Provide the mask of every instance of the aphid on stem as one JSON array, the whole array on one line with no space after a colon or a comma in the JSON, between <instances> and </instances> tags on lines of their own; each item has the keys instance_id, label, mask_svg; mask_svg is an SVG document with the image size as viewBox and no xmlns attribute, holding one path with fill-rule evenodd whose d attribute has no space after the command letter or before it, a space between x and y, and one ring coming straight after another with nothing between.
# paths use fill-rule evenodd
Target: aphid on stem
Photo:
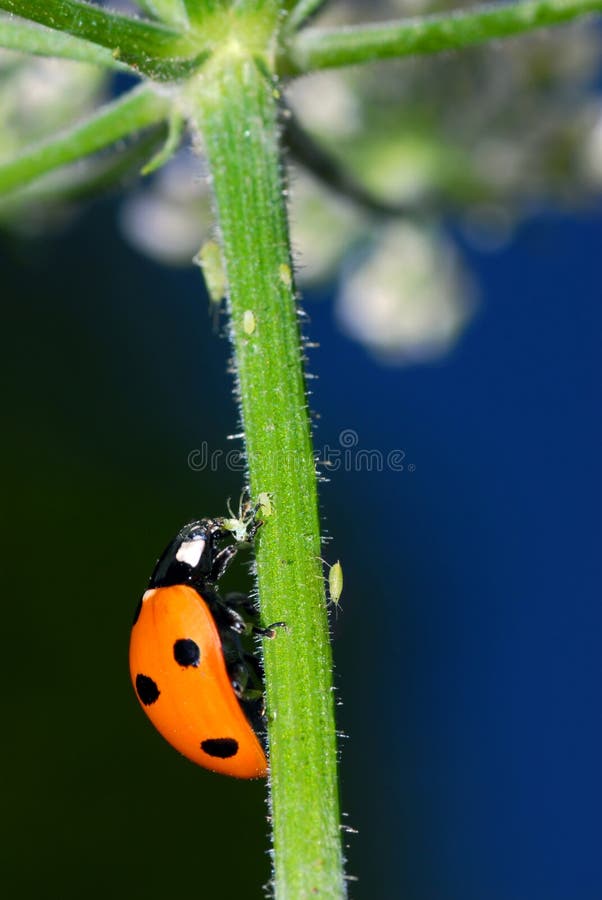
<instances>
[{"instance_id":1,"label":"aphid on stem","mask_svg":"<svg viewBox=\"0 0 602 900\"><path fill-rule=\"evenodd\" d=\"M329 596L328 600L329 604L333 606L337 615L340 608L340 600L343 588L343 572L340 560L337 560L334 564L330 564L319 556L320 561L329 568L328 579L328 592Z\"/></svg>"}]
</instances>

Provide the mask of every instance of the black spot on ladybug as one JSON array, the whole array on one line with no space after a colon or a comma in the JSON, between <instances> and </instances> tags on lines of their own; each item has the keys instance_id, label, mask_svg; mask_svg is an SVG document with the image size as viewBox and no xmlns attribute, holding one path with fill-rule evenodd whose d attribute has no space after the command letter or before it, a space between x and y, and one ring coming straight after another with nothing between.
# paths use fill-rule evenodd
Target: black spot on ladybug
<instances>
[{"instance_id":1,"label":"black spot on ladybug","mask_svg":"<svg viewBox=\"0 0 602 900\"><path fill-rule=\"evenodd\" d=\"M229 738L220 738L218 739L208 739L201 742L201 749L210 756L222 759L232 758L238 751L238 743L235 739Z\"/></svg>"},{"instance_id":2,"label":"black spot on ladybug","mask_svg":"<svg viewBox=\"0 0 602 900\"><path fill-rule=\"evenodd\" d=\"M200 649L196 642L191 639L179 639L175 641L173 649L174 658L178 664L184 667L192 666L197 667L200 663L201 654Z\"/></svg>"},{"instance_id":3,"label":"black spot on ladybug","mask_svg":"<svg viewBox=\"0 0 602 900\"><path fill-rule=\"evenodd\" d=\"M142 607L143 602L142 598L141 598L136 608L133 619L132 626L132 627L135 625L138 620Z\"/></svg>"},{"instance_id":4,"label":"black spot on ladybug","mask_svg":"<svg viewBox=\"0 0 602 900\"><path fill-rule=\"evenodd\" d=\"M156 702L156 701L160 695L160 692L157 685L153 679L143 674L138 674L135 679L136 691L141 701L145 706L149 706Z\"/></svg>"}]
</instances>

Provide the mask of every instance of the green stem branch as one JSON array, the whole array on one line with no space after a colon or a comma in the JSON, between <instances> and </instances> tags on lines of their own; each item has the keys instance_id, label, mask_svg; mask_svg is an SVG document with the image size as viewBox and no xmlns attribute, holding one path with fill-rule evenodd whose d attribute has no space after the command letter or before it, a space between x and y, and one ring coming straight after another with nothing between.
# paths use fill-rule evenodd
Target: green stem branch
<instances>
[{"instance_id":1,"label":"green stem branch","mask_svg":"<svg viewBox=\"0 0 602 900\"><path fill-rule=\"evenodd\" d=\"M22 187L46 173L96 152L132 134L159 122L167 117L169 106L168 100L158 95L150 86L136 88L124 97L104 107L92 117L32 148L16 159L0 164L0 195Z\"/></svg>"},{"instance_id":2,"label":"green stem branch","mask_svg":"<svg viewBox=\"0 0 602 900\"><path fill-rule=\"evenodd\" d=\"M206 54L199 45L197 34L195 43L186 35L160 24L140 20L114 13L78 0L0 0L0 8L34 22L94 43L110 50L119 59L133 68L160 80L182 77L192 71Z\"/></svg>"},{"instance_id":3,"label":"green stem branch","mask_svg":"<svg viewBox=\"0 0 602 900\"><path fill-rule=\"evenodd\" d=\"M51 208L62 204L79 203L90 200L126 183L129 179L139 174L140 170L165 139L166 128L159 126L148 130L137 140L111 154L108 158L93 161L80 172L65 168L55 180L40 179L20 190L0 196L0 221L4 221L34 208L37 216L44 206Z\"/></svg>"},{"instance_id":4,"label":"green stem branch","mask_svg":"<svg viewBox=\"0 0 602 900\"><path fill-rule=\"evenodd\" d=\"M315 466L302 364L303 351L299 330L278 143L277 90L261 64L232 50L225 59L212 59L191 98L192 118L196 121L209 162L229 289L229 302L252 498L263 492L270 494L272 510L257 538L257 569L262 622L286 621L273 640L264 642L274 860L274 885L276 900L298 900L315 896L330 900L344 898L330 645L321 562Z\"/></svg>"},{"instance_id":5,"label":"green stem branch","mask_svg":"<svg viewBox=\"0 0 602 900\"><path fill-rule=\"evenodd\" d=\"M281 74L300 74L316 70L414 55L430 54L467 47L499 38L522 34L542 27L561 24L585 15L602 11L602 0L522 0L518 2L483 7L472 11L440 14L426 17L344 28L315 28L302 31L283 50L280 66Z\"/></svg>"},{"instance_id":6,"label":"green stem branch","mask_svg":"<svg viewBox=\"0 0 602 900\"><path fill-rule=\"evenodd\" d=\"M110 50L92 43L67 34L11 18L0 18L0 47L25 53L42 56L48 56L99 65L111 69L127 69L125 65L114 58Z\"/></svg>"},{"instance_id":7,"label":"green stem branch","mask_svg":"<svg viewBox=\"0 0 602 900\"><path fill-rule=\"evenodd\" d=\"M299 0L290 13L286 21L285 30L287 34L292 34L297 30L308 20L317 14L324 5L327 0Z\"/></svg>"}]
</instances>

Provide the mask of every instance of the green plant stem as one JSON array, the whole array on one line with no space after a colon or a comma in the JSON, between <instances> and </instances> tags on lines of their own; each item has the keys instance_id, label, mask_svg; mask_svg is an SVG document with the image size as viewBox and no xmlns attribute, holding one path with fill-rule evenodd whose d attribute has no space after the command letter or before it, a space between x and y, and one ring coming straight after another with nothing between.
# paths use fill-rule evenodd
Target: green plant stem
<instances>
[{"instance_id":1,"label":"green plant stem","mask_svg":"<svg viewBox=\"0 0 602 900\"><path fill-rule=\"evenodd\" d=\"M195 43L186 35L160 24L140 20L110 12L104 9L74 0L0 0L0 8L37 23L95 43L112 51L116 57L134 68L159 80L178 78L190 73L206 54L198 42L198 34Z\"/></svg>"},{"instance_id":2,"label":"green plant stem","mask_svg":"<svg viewBox=\"0 0 602 900\"><path fill-rule=\"evenodd\" d=\"M141 170L141 175L148 175L156 171L168 162L177 151L181 143L186 125L185 119L178 108L175 107L170 110L167 123L168 128L166 138L161 148L144 166Z\"/></svg>"},{"instance_id":3,"label":"green plant stem","mask_svg":"<svg viewBox=\"0 0 602 900\"><path fill-rule=\"evenodd\" d=\"M299 33L283 50L279 68L281 74L299 74L321 69L344 66L406 56L429 54L466 47L495 39L517 35L542 27L561 24L585 15L602 11L602 0L523 0L513 3L481 7L473 11L440 14L427 17L336 29L308 29Z\"/></svg>"},{"instance_id":4,"label":"green plant stem","mask_svg":"<svg viewBox=\"0 0 602 900\"><path fill-rule=\"evenodd\" d=\"M303 353L291 274L292 267L278 146L277 89L264 70L250 57L232 50L212 59L191 98L191 116L199 128L210 169L229 290L229 306L252 497L267 491L273 508L257 538L257 569L262 622L286 621L273 640L264 642L274 860L274 889L277 900L298 900L315 896L331 900L344 898L330 645L324 587L319 559L320 541L315 468L302 364ZM253 333L243 327L246 310L253 312Z\"/></svg>"},{"instance_id":5,"label":"green plant stem","mask_svg":"<svg viewBox=\"0 0 602 900\"><path fill-rule=\"evenodd\" d=\"M108 158L93 161L81 171L69 167L61 171L60 175L52 179L39 179L22 189L0 197L0 220L5 221L17 215L22 217L24 211L27 216L34 210L36 216L47 207L51 209L62 205L87 201L120 186L140 172L141 168L157 148L165 141L166 127L157 126L148 130L137 140L111 154Z\"/></svg>"},{"instance_id":6,"label":"green plant stem","mask_svg":"<svg viewBox=\"0 0 602 900\"><path fill-rule=\"evenodd\" d=\"M292 33L298 29L309 19L318 13L321 8L325 5L326 0L299 0L290 13L286 21L285 29L286 33Z\"/></svg>"},{"instance_id":7,"label":"green plant stem","mask_svg":"<svg viewBox=\"0 0 602 900\"><path fill-rule=\"evenodd\" d=\"M167 117L169 106L168 99L157 94L153 88L145 86L133 90L124 97L104 107L90 118L24 152L16 159L0 164L0 194L24 186L43 174L96 152L131 134L159 122Z\"/></svg>"},{"instance_id":8,"label":"green plant stem","mask_svg":"<svg viewBox=\"0 0 602 900\"><path fill-rule=\"evenodd\" d=\"M115 59L110 50L87 41L50 29L11 18L2 17L0 21L0 47L34 55L50 56L98 65L111 69L124 70L127 66Z\"/></svg>"}]
</instances>

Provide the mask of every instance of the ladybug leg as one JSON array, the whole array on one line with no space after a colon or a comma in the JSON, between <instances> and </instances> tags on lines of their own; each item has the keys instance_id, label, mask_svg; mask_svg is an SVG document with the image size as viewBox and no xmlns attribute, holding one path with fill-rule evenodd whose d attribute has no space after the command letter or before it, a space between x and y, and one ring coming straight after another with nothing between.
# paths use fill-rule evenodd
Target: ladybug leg
<instances>
[{"instance_id":1,"label":"ladybug leg","mask_svg":"<svg viewBox=\"0 0 602 900\"><path fill-rule=\"evenodd\" d=\"M252 626L252 634L265 637L272 640L276 635L275 629L280 628L286 628L286 622L282 621L277 621L266 627Z\"/></svg>"},{"instance_id":2,"label":"ladybug leg","mask_svg":"<svg viewBox=\"0 0 602 900\"><path fill-rule=\"evenodd\" d=\"M238 699L243 700L256 700L262 697L261 679L258 671L255 666L250 665L252 658L246 653L243 659L229 666L228 670L230 677L232 688Z\"/></svg>"},{"instance_id":3,"label":"ladybug leg","mask_svg":"<svg viewBox=\"0 0 602 900\"><path fill-rule=\"evenodd\" d=\"M260 508L260 504L256 504L249 513L250 522L247 526L247 539L249 542L253 542L257 533L264 523L262 519L257 519L257 514Z\"/></svg>"},{"instance_id":4,"label":"ladybug leg","mask_svg":"<svg viewBox=\"0 0 602 900\"><path fill-rule=\"evenodd\" d=\"M240 629L240 622L244 622L245 630L256 636L261 636L271 639L275 637L275 629L281 627L287 627L285 622L276 622L264 627L260 626L257 622L258 614L253 602L246 594L240 593L232 593L225 596L226 611L231 618L231 621L236 624L229 626L239 633L243 633Z\"/></svg>"},{"instance_id":5,"label":"ladybug leg","mask_svg":"<svg viewBox=\"0 0 602 900\"><path fill-rule=\"evenodd\" d=\"M210 575L208 580L215 583L220 579L228 567L237 552L237 547L232 544L224 547L216 553L213 559Z\"/></svg>"},{"instance_id":6,"label":"ladybug leg","mask_svg":"<svg viewBox=\"0 0 602 900\"><path fill-rule=\"evenodd\" d=\"M247 534L246 540L252 542L258 530L263 524L263 520L258 519L257 515L261 507L261 502L252 503L248 494L248 490L246 488L241 497L241 501L239 505L239 517L246 524Z\"/></svg>"},{"instance_id":7,"label":"ladybug leg","mask_svg":"<svg viewBox=\"0 0 602 900\"><path fill-rule=\"evenodd\" d=\"M237 634L243 634L249 632L249 627L245 618L232 606L225 602L223 609L224 615L227 621L227 626Z\"/></svg>"},{"instance_id":8,"label":"ladybug leg","mask_svg":"<svg viewBox=\"0 0 602 900\"><path fill-rule=\"evenodd\" d=\"M245 665L238 661L237 663L229 667L229 672L231 684L234 692L238 699L243 699L248 679L248 674Z\"/></svg>"}]
</instances>

